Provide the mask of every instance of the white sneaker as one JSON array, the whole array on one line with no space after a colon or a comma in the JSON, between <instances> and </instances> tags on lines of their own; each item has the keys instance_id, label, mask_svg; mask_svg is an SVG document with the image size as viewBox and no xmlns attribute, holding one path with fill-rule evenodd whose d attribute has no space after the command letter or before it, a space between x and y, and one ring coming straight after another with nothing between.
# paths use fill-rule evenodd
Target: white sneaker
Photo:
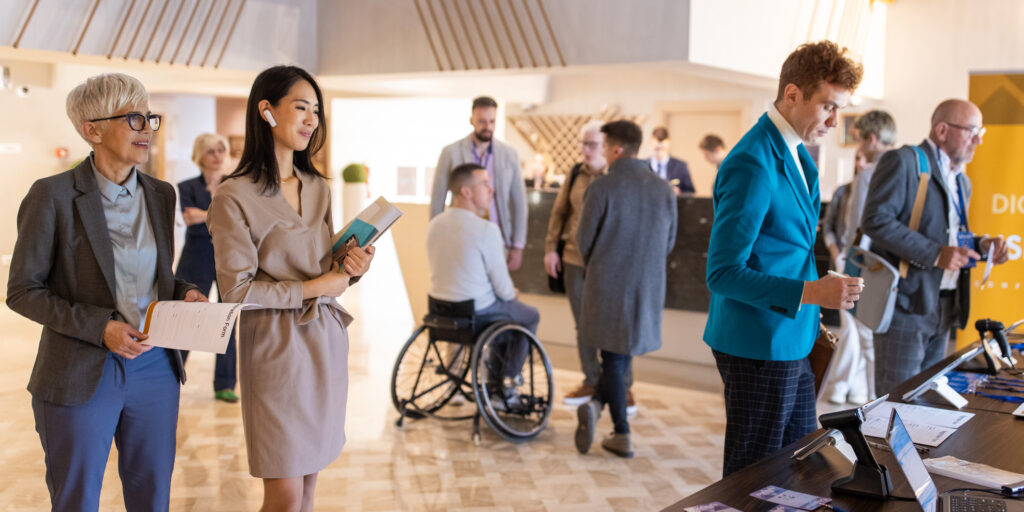
<instances>
[{"instance_id":1,"label":"white sneaker","mask_svg":"<svg viewBox=\"0 0 1024 512\"><path fill-rule=\"evenodd\" d=\"M631 389L627 389L626 394L627 408L626 406L627 417L632 418L637 415L638 407L632 394Z\"/></svg>"},{"instance_id":2,"label":"white sneaker","mask_svg":"<svg viewBox=\"0 0 1024 512\"><path fill-rule=\"evenodd\" d=\"M866 394L864 395L858 395L850 394L847 400L849 404L860 406L868 402L868 398Z\"/></svg>"}]
</instances>

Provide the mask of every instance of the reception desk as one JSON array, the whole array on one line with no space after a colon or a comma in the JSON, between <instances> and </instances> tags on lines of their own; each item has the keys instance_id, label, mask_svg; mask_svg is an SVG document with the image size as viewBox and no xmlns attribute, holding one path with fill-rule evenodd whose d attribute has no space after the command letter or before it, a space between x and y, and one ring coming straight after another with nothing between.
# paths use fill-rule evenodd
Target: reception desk
<instances>
[{"instance_id":1,"label":"reception desk","mask_svg":"<svg viewBox=\"0 0 1024 512\"><path fill-rule=\"evenodd\" d=\"M705 284L707 253L714 216L712 199L708 197L680 197L678 201L677 213L678 217L676 243L667 260L666 308L707 313L711 294ZM529 191L528 195L529 211L528 232L522 267L510 275L521 292L544 295L554 295L548 288L547 276L543 268L544 244L549 218L558 191ZM815 249L815 255L819 274L823 275L829 268L829 254L820 234L820 225L819 234ZM838 314L832 310L827 310L826 315L826 324L838 325ZM827 206L826 202L822 207L822 217Z\"/></svg>"}]
</instances>

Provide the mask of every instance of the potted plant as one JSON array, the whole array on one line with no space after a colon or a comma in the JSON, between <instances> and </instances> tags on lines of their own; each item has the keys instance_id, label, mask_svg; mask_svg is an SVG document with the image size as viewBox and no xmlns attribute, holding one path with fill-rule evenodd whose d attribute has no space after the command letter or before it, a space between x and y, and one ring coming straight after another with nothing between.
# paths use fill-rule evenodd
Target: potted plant
<instances>
[{"instance_id":1,"label":"potted plant","mask_svg":"<svg viewBox=\"0 0 1024 512\"><path fill-rule=\"evenodd\" d=\"M356 163L351 163L342 170L342 179L344 183L342 199L342 206L345 222L355 217L365 206L369 197L369 193L367 180L368 174L368 169L364 164Z\"/></svg>"}]
</instances>

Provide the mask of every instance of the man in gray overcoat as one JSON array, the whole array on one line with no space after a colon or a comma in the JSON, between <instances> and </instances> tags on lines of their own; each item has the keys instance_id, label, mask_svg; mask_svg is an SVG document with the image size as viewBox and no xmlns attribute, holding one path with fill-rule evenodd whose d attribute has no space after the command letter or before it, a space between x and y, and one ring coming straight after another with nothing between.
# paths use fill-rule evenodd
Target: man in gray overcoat
<instances>
[{"instance_id":1,"label":"man in gray overcoat","mask_svg":"<svg viewBox=\"0 0 1024 512\"><path fill-rule=\"evenodd\" d=\"M602 448L626 458L633 456L626 406L624 376L632 358L658 349L661 345L661 320L665 297L667 256L674 246L677 223L677 201L671 186L652 172L646 162L635 158L642 140L642 132L635 123L622 120L603 125L605 158L609 164L608 176L588 186L577 231L577 240L584 263L585 277L578 331L579 343L599 349L601 356L601 373L597 389L591 401L580 406L577 411L579 423L575 438L577 449L585 454L594 440L594 429L603 406L607 403L615 426L614 432L602 441Z\"/></svg>"}]
</instances>

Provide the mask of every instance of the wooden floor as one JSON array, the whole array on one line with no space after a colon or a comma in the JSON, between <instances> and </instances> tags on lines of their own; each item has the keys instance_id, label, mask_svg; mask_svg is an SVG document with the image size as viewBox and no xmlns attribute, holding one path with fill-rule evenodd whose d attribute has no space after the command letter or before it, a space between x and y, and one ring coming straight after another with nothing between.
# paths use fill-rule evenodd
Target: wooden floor
<instances>
[{"instance_id":1,"label":"wooden floor","mask_svg":"<svg viewBox=\"0 0 1024 512\"><path fill-rule=\"evenodd\" d=\"M574 411L559 404L546 430L532 443L508 444L486 429L479 447L471 441L471 422L446 423L430 420L410 422L401 430L393 424L397 417L389 398L390 372L399 348L413 328L410 314L399 320L382 297L362 297L354 288L343 301L358 319L350 328L351 341L349 410L347 420L348 443L342 455L320 474L316 498L316 510L425 510L572 511L660 509L719 479L724 428L724 407L721 395L666 387L638 382L634 389L641 410L632 422L636 454L633 460L618 459L595 446L589 455L578 455L572 440L576 423ZM182 393L178 433L178 447L171 494L171 511L235 511L258 509L262 495L261 481L249 476L239 406L212 400L213 355L196 352L189 360L189 380ZM48 511L42 452L33 424L29 393L24 389L34 360L40 327L2 307L0 313L0 410L5 411L0 419L0 511ZM116 466L116 450L112 449L101 500L101 510L123 510ZM555 370L557 397L580 382L580 373ZM600 431L612 431L607 412L601 419ZM356 288L373 290L373 280L368 278Z\"/></svg>"}]
</instances>

